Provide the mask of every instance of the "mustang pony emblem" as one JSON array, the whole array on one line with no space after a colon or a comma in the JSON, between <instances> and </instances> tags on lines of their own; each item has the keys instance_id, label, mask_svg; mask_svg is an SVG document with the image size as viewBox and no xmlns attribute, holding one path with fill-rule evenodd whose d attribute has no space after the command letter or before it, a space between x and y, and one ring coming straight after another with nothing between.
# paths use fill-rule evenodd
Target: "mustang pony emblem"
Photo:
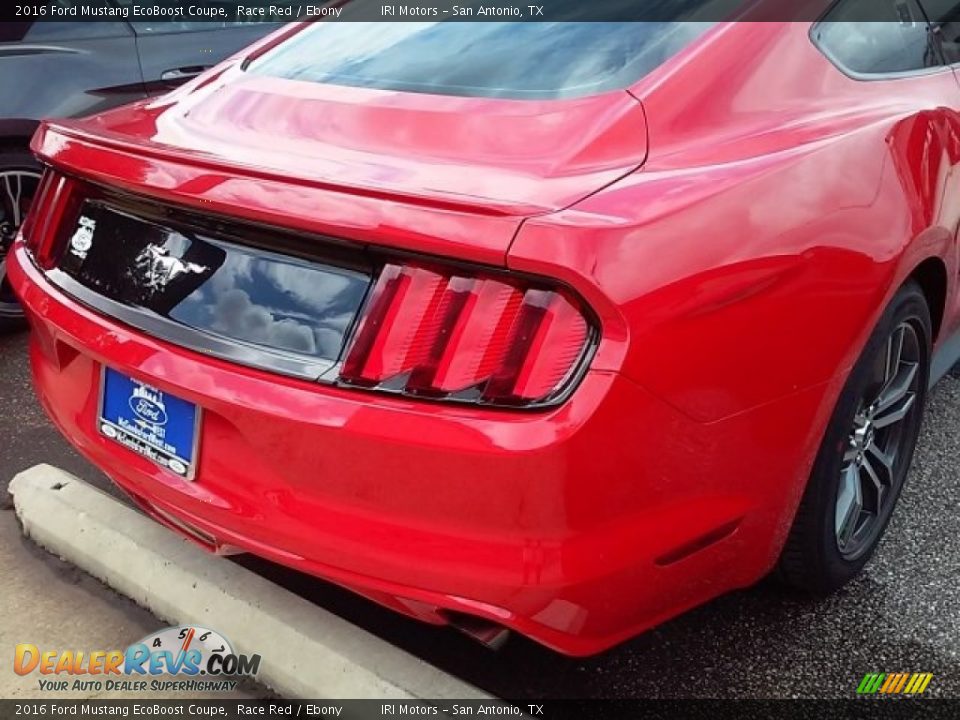
<instances>
[{"instance_id":1,"label":"mustang pony emblem","mask_svg":"<svg viewBox=\"0 0 960 720\"><path fill-rule=\"evenodd\" d=\"M205 266L190 262L185 262L178 258L171 256L168 249L151 245L145 248L135 259L135 267L142 275L143 282L147 288L156 291L162 290L173 280L179 276L191 273L200 274L207 270Z\"/></svg>"}]
</instances>

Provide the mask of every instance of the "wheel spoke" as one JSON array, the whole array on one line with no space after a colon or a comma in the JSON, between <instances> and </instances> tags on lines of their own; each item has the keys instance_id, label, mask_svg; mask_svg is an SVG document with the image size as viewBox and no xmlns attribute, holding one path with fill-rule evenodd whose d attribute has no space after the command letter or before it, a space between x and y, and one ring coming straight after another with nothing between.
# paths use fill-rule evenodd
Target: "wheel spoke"
<instances>
[{"instance_id":1,"label":"wheel spoke","mask_svg":"<svg viewBox=\"0 0 960 720\"><path fill-rule=\"evenodd\" d=\"M849 464L845 470L842 477L836 506L835 525L838 542L841 549L849 544L857 529L863 508L862 486L858 470L854 464Z\"/></svg>"},{"instance_id":2,"label":"wheel spoke","mask_svg":"<svg viewBox=\"0 0 960 720\"><path fill-rule=\"evenodd\" d=\"M893 472L895 461L895 457L885 452L875 443L872 443L867 447L865 456L875 467L878 463L882 468L881 472L886 476L886 481L887 486L892 485Z\"/></svg>"},{"instance_id":3,"label":"wheel spoke","mask_svg":"<svg viewBox=\"0 0 960 720\"><path fill-rule=\"evenodd\" d=\"M897 403L905 398L910 392L920 366L916 363L907 363L899 373L889 381L879 395L874 411L874 415L882 415Z\"/></svg>"},{"instance_id":4,"label":"wheel spoke","mask_svg":"<svg viewBox=\"0 0 960 720\"><path fill-rule=\"evenodd\" d=\"M852 441L848 441L848 445L842 459L844 466L848 464L856 461L860 454L860 452Z\"/></svg>"},{"instance_id":5,"label":"wheel spoke","mask_svg":"<svg viewBox=\"0 0 960 720\"><path fill-rule=\"evenodd\" d=\"M879 410L877 415L873 422L874 426L878 429L882 429L891 426L904 420L914 406L916 399L916 395L912 392L907 394L904 398L890 407Z\"/></svg>"},{"instance_id":6,"label":"wheel spoke","mask_svg":"<svg viewBox=\"0 0 960 720\"><path fill-rule=\"evenodd\" d=\"M885 367L883 380L885 388L889 386L898 373L901 361L903 348L905 329L902 327L898 327L888 340L887 347Z\"/></svg>"},{"instance_id":7,"label":"wheel spoke","mask_svg":"<svg viewBox=\"0 0 960 720\"><path fill-rule=\"evenodd\" d=\"M893 471L894 460L884 453L872 443L865 457L862 468L867 482L870 496L872 500L869 510L875 515L879 515L885 498L888 492L892 490L894 476Z\"/></svg>"},{"instance_id":8,"label":"wheel spoke","mask_svg":"<svg viewBox=\"0 0 960 720\"><path fill-rule=\"evenodd\" d=\"M3 176L7 196L10 201L10 207L13 217L13 226L18 228L21 223L21 211L22 179L19 173L8 173Z\"/></svg>"}]
</instances>

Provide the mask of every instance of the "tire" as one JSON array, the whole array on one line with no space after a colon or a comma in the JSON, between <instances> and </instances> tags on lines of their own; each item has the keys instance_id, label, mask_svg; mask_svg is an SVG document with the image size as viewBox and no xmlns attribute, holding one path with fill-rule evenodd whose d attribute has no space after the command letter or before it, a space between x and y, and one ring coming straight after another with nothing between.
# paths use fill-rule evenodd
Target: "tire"
<instances>
[{"instance_id":1,"label":"tire","mask_svg":"<svg viewBox=\"0 0 960 720\"><path fill-rule=\"evenodd\" d=\"M19 148L0 147L0 332L8 332L23 329L26 325L24 314L18 303L6 278L5 255L22 220L23 200L15 212L12 206L12 197L3 181L7 177L11 178L11 188L21 191L15 194L22 198L34 188L39 179L40 167L34 158L27 150Z\"/></svg>"},{"instance_id":2,"label":"tire","mask_svg":"<svg viewBox=\"0 0 960 720\"><path fill-rule=\"evenodd\" d=\"M932 330L930 312L924 295L917 283L910 281L899 290L882 316L842 390L816 458L810 478L777 568L780 579L790 586L809 593L824 594L837 590L858 575L873 555L885 531L902 490L911 463L920 429L929 380ZM889 362L899 346L896 363Z\"/></svg>"}]
</instances>

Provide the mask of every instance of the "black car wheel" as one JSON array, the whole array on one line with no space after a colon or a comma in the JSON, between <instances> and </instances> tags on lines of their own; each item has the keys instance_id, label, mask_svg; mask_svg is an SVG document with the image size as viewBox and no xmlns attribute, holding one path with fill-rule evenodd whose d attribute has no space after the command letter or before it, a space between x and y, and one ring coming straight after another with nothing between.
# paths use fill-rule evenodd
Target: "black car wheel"
<instances>
[{"instance_id":1,"label":"black car wheel","mask_svg":"<svg viewBox=\"0 0 960 720\"><path fill-rule=\"evenodd\" d=\"M881 540L904 484L919 434L929 377L931 337L931 319L925 296L917 284L910 282L897 293L885 312L846 383L829 424L810 479L779 564L779 574L789 584L806 591L825 593L838 588L860 573Z\"/></svg>"},{"instance_id":2,"label":"black car wheel","mask_svg":"<svg viewBox=\"0 0 960 720\"><path fill-rule=\"evenodd\" d=\"M0 149L0 331L18 328L24 326L24 315L8 281L6 271L6 256L17 234L40 182L40 170L35 160L28 152L21 150Z\"/></svg>"}]
</instances>

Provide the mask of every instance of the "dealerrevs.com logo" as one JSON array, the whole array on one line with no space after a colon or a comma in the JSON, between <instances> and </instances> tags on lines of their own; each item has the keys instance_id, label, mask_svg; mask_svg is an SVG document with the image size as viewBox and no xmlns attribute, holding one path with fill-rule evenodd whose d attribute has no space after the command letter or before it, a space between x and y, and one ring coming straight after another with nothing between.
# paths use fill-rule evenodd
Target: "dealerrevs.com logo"
<instances>
[{"instance_id":1,"label":"dealerrevs.com logo","mask_svg":"<svg viewBox=\"0 0 960 720\"><path fill-rule=\"evenodd\" d=\"M79 651L42 649L31 643L17 644L14 656L14 671L21 677L39 673L38 686L41 691L177 691L229 691L235 688L240 677L253 677L259 672L260 654L248 655L236 653L228 640L216 631L196 626L178 626L167 628L147 636L124 650Z\"/></svg>"}]
</instances>

